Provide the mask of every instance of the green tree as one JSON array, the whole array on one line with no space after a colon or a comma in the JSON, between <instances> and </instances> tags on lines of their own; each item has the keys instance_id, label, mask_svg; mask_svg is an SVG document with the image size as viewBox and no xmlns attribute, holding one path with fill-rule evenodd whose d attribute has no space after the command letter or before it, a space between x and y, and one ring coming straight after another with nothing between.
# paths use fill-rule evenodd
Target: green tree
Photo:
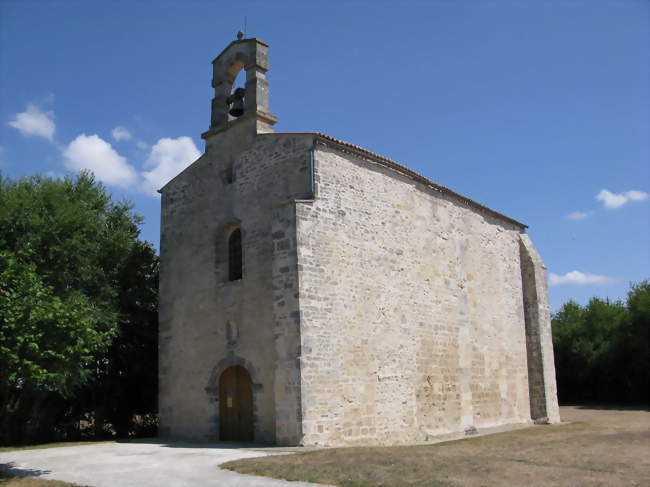
<instances>
[{"instance_id":1,"label":"green tree","mask_svg":"<svg viewBox=\"0 0 650 487\"><path fill-rule=\"evenodd\" d=\"M151 334L155 334L157 260L151 245L138 240L141 219L127 202L113 202L102 185L96 182L91 174L83 173L59 181L37 175L16 181L0 178L0 406L1 424L13 426L0 431L0 441L25 441L34 431L61 430L60 425L42 426L52 422L53 400L62 408L81 414L78 395L82 384L97 383L102 369L117 361L110 352L120 340L129 340L128 327L138 328L145 310L149 313L142 329L130 334L132 339L142 333L147 335L147 348L151 349ZM138 344L130 343L124 347L138 348ZM155 361L146 365L157 370Z\"/></svg>"},{"instance_id":2,"label":"green tree","mask_svg":"<svg viewBox=\"0 0 650 487\"><path fill-rule=\"evenodd\" d=\"M625 318L622 322L617 339L617 347L616 368L622 372L619 383L619 394L630 403L650 405L650 282L646 280L637 284L633 284L628 292L626 305L627 311Z\"/></svg>"},{"instance_id":3,"label":"green tree","mask_svg":"<svg viewBox=\"0 0 650 487\"><path fill-rule=\"evenodd\" d=\"M588 369L582 353L578 352L581 348L580 339L581 332L584 328L585 315L584 310L580 305L572 301L568 301L553 317L552 326L558 393L559 398L565 402L575 401L575 392L579 390L579 385L584 383L588 374Z\"/></svg>"},{"instance_id":4,"label":"green tree","mask_svg":"<svg viewBox=\"0 0 650 487\"><path fill-rule=\"evenodd\" d=\"M647 281L631 286L626 303L593 298L583 307L569 300L553 317L553 335L559 398L561 402L587 403L592 402L627 404L648 404L649 347L650 311L650 285Z\"/></svg>"},{"instance_id":5,"label":"green tree","mask_svg":"<svg viewBox=\"0 0 650 487\"><path fill-rule=\"evenodd\" d=\"M81 404L86 404L86 409L94 411L96 422L96 436L105 436L104 422L109 422L120 438L135 433L155 436L155 425L152 421L152 415L157 409L158 376L157 355L158 323L157 318L158 260L151 244L141 242L134 246L118 278L120 284L118 298L120 314L118 333L107 350L96 357L92 378L79 394ZM142 419L138 422L134 421L135 414Z\"/></svg>"}]
</instances>

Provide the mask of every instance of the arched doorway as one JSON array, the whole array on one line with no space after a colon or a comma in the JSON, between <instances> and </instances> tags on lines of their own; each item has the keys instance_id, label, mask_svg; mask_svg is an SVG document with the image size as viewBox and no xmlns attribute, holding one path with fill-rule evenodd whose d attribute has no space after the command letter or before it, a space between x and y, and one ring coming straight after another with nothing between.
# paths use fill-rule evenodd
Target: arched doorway
<instances>
[{"instance_id":1,"label":"arched doorway","mask_svg":"<svg viewBox=\"0 0 650 487\"><path fill-rule=\"evenodd\" d=\"M219 401L220 441L253 441L253 407L252 380L246 369L240 366L232 366L223 371L219 380Z\"/></svg>"}]
</instances>

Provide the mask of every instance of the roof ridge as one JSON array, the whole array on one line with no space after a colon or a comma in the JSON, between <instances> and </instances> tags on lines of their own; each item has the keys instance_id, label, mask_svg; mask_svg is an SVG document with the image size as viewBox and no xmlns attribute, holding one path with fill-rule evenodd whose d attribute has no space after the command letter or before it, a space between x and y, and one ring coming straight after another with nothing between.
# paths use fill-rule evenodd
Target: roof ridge
<instances>
[{"instance_id":1,"label":"roof ridge","mask_svg":"<svg viewBox=\"0 0 650 487\"><path fill-rule=\"evenodd\" d=\"M479 203L436 182L408 167L382 155L368 150L362 147L336 138L320 132L276 132L274 133L258 134L261 135L309 135L316 136L338 145L349 148L380 161L387 163L388 166L410 175L439 191L453 195L468 204L484 210L492 214L527 229L527 225Z\"/></svg>"}]
</instances>

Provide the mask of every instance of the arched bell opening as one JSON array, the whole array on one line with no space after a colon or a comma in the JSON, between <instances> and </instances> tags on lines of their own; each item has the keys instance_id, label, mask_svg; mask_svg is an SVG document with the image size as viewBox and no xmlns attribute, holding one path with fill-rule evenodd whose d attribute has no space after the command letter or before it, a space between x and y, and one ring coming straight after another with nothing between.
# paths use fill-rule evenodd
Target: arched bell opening
<instances>
[{"instance_id":1,"label":"arched bell opening","mask_svg":"<svg viewBox=\"0 0 650 487\"><path fill-rule=\"evenodd\" d=\"M245 113L246 79L246 72L243 63L237 60L231 67L228 73L231 79L233 79L229 96L226 100L228 107L228 120L231 121L240 117Z\"/></svg>"},{"instance_id":2,"label":"arched bell opening","mask_svg":"<svg viewBox=\"0 0 650 487\"><path fill-rule=\"evenodd\" d=\"M249 442L254 441L254 427L253 386L250 374L243 366L230 366L223 371L219 379L219 437L220 441Z\"/></svg>"}]
</instances>

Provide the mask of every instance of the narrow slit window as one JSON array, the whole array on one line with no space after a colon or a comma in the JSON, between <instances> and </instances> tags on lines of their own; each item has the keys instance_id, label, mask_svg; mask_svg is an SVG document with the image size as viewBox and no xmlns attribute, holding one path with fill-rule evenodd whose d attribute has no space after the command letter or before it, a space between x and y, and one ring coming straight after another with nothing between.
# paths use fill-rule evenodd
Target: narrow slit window
<instances>
[{"instance_id":1,"label":"narrow slit window","mask_svg":"<svg viewBox=\"0 0 650 487\"><path fill-rule=\"evenodd\" d=\"M225 173L225 178L226 184L232 184L234 181L234 170L233 165L232 163L227 166Z\"/></svg>"},{"instance_id":2,"label":"narrow slit window","mask_svg":"<svg viewBox=\"0 0 650 487\"><path fill-rule=\"evenodd\" d=\"M232 281L238 280L242 278L242 249L241 230L238 228L232 232L229 238L228 245L229 267L229 280Z\"/></svg>"}]
</instances>

